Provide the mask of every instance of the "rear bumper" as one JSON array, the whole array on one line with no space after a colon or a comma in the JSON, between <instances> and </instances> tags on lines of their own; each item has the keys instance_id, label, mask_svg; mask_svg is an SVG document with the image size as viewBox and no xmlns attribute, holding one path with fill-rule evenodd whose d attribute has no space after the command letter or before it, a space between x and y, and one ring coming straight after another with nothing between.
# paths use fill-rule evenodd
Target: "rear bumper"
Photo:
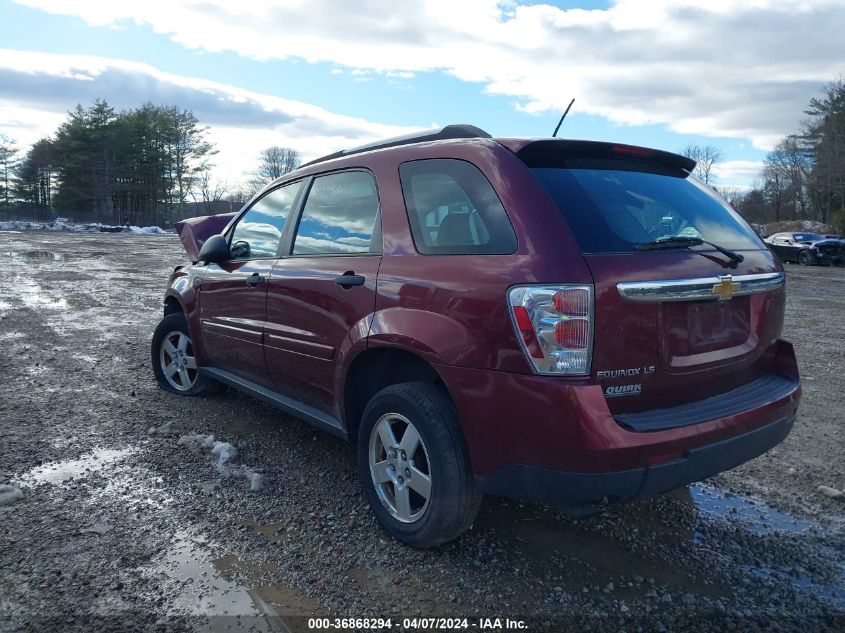
<instances>
[{"instance_id":1,"label":"rear bumper","mask_svg":"<svg viewBox=\"0 0 845 633\"><path fill-rule=\"evenodd\" d=\"M606 473L581 473L550 470L519 464L511 464L486 477L477 477L480 488L484 493L552 504L566 510L580 510L579 514L589 511L602 501L613 502L627 501L637 498L654 496L706 478L737 466L758 456L780 443L791 431L795 417L776 421L754 430L722 441L688 450L682 458L653 466Z\"/></svg>"},{"instance_id":2,"label":"rear bumper","mask_svg":"<svg viewBox=\"0 0 845 633\"><path fill-rule=\"evenodd\" d=\"M771 367L772 383L778 387L737 405L736 393L725 394L726 406L718 406L718 396L684 406L699 413L699 418L686 417L683 425L656 424L646 431L627 427L610 413L601 386L577 380L442 366L437 367L456 404L466 438L473 470L482 489L488 493L525 498L565 506L589 504L605 497L616 501L655 494L722 472L758 455L780 442L788 434L797 413L801 390L797 364L792 346L781 340L775 345ZM648 423L648 414L638 414L637 422ZM684 414L683 407L674 407L673 416ZM652 412L664 416L667 410Z\"/></svg>"}]
</instances>

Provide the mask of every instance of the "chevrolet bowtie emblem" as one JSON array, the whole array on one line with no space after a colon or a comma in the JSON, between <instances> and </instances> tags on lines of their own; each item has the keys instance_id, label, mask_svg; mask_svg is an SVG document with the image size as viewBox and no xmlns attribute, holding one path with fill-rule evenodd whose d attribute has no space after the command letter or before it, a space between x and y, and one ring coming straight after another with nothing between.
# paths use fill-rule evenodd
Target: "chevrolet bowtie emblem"
<instances>
[{"instance_id":1,"label":"chevrolet bowtie emblem","mask_svg":"<svg viewBox=\"0 0 845 633\"><path fill-rule=\"evenodd\" d=\"M740 284L733 281L731 275L719 276L719 283L715 284L712 289L713 294L717 295L721 301L730 300L733 294L740 289Z\"/></svg>"}]
</instances>

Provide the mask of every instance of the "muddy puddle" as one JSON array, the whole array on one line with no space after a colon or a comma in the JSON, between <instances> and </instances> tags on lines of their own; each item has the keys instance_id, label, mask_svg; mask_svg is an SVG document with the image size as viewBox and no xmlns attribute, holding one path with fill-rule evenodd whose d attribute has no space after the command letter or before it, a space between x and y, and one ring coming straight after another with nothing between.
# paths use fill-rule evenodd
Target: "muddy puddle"
<instances>
[{"instance_id":1,"label":"muddy puddle","mask_svg":"<svg viewBox=\"0 0 845 633\"><path fill-rule=\"evenodd\" d=\"M741 534L743 539L760 540L780 549L781 555L768 560L753 560L738 552L712 550L712 557L731 561L748 577L787 583L800 592L817 597L839 611L845 611L845 566L833 543L838 542L835 530L773 508L755 497L727 493L711 483L701 483L668 494L665 500L647 501L613 507L608 512L578 521L567 520L553 510L498 499L486 499L474 529L494 532L504 551L513 553L514 562L531 575L551 577L571 591L601 587L608 577L628 578L632 573L649 579L650 586L661 586L671 591L690 591L715 599L729 597L732 589L718 578L703 579L691 570L668 566L658 559L641 555L620 539L620 531L659 541L678 549L697 548L706 559L712 547L713 534ZM826 553L821 559L805 564L800 544L809 539L815 541L819 550ZM614 597L638 599L644 590L624 581L617 584ZM365 586L379 581L379 575L364 569L356 580Z\"/></svg>"},{"instance_id":2,"label":"muddy puddle","mask_svg":"<svg viewBox=\"0 0 845 633\"><path fill-rule=\"evenodd\" d=\"M72 479L87 477L138 451L134 446L121 449L98 449L77 459L56 461L47 463L32 469L20 477L20 483L33 485L42 484L59 484Z\"/></svg>"},{"instance_id":3,"label":"muddy puddle","mask_svg":"<svg viewBox=\"0 0 845 633\"><path fill-rule=\"evenodd\" d=\"M729 495L712 484L702 483L690 486L691 495L701 519L705 521L725 523L759 537L816 538L820 540L832 536L833 531L808 520L801 519L767 505L758 498L742 495ZM820 579L803 568L800 560L793 561L788 570L780 569L768 565L746 564L740 565L748 573L762 579L776 579L787 582L797 590L819 597L841 612L845 612L845 567L833 547L819 543L819 547L825 553L835 576L833 580ZM702 534L696 530L694 541L697 545L702 542Z\"/></svg>"},{"instance_id":4,"label":"muddy puddle","mask_svg":"<svg viewBox=\"0 0 845 633\"><path fill-rule=\"evenodd\" d=\"M166 576L171 593L168 609L172 615L202 616L200 630L219 631L239 630L288 632L301 630L307 616L322 612L318 603L291 587L261 583L260 578L267 570L260 565L231 555L218 558L212 553L216 548L203 535L185 530L176 533L169 548L141 573Z\"/></svg>"},{"instance_id":5,"label":"muddy puddle","mask_svg":"<svg viewBox=\"0 0 845 633\"><path fill-rule=\"evenodd\" d=\"M45 262L54 261L63 261L68 258L66 254L48 250L26 250L24 251L6 251L3 253L6 257L14 259L30 261L41 261Z\"/></svg>"},{"instance_id":6,"label":"muddy puddle","mask_svg":"<svg viewBox=\"0 0 845 633\"><path fill-rule=\"evenodd\" d=\"M805 532L820 533L824 531L818 524L797 518L767 505L759 499L742 495L728 495L712 484L703 483L690 486L691 497L701 519L728 521L734 523L755 534L770 534L777 531L798 534Z\"/></svg>"}]
</instances>

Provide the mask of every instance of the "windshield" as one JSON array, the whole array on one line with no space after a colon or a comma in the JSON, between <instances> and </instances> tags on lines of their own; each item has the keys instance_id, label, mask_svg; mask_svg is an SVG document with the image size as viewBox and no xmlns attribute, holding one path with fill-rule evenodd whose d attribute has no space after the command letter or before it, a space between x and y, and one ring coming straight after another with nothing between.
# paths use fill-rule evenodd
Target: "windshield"
<instances>
[{"instance_id":1,"label":"windshield","mask_svg":"<svg viewBox=\"0 0 845 633\"><path fill-rule=\"evenodd\" d=\"M759 250L766 247L741 218L708 187L678 171L615 169L614 161L596 161L596 168L587 168L590 161L582 161L578 168L552 167L534 167L532 171L559 207L584 252L593 253L634 251L638 245L674 237L699 238L733 250Z\"/></svg>"}]
</instances>

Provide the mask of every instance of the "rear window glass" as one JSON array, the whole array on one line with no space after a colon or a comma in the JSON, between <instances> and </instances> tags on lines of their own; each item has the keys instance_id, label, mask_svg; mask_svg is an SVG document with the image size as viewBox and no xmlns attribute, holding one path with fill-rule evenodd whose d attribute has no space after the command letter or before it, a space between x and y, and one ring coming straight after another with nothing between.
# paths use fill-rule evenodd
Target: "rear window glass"
<instances>
[{"instance_id":1,"label":"rear window glass","mask_svg":"<svg viewBox=\"0 0 845 633\"><path fill-rule=\"evenodd\" d=\"M418 251L423 254L510 254L516 250L516 238L504 208L489 182L477 167L467 162L454 159L429 159L403 163L400 167L400 178L413 236Z\"/></svg>"},{"instance_id":2,"label":"rear window glass","mask_svg":"<svg viewBox=\"0 0 845 633\"><path fill-rule=\"evenodd\" d=\"M648 167L641 171L630 168L630 161L595 160L579 160L577 168L555 167L532 167L532 171L560 209L583 251L588 253L629 252L640 244L677 236L699 238L734 250L765 248L759 239L731 208L706 186L678 170Z\"/></svg>"}]
</instances>

